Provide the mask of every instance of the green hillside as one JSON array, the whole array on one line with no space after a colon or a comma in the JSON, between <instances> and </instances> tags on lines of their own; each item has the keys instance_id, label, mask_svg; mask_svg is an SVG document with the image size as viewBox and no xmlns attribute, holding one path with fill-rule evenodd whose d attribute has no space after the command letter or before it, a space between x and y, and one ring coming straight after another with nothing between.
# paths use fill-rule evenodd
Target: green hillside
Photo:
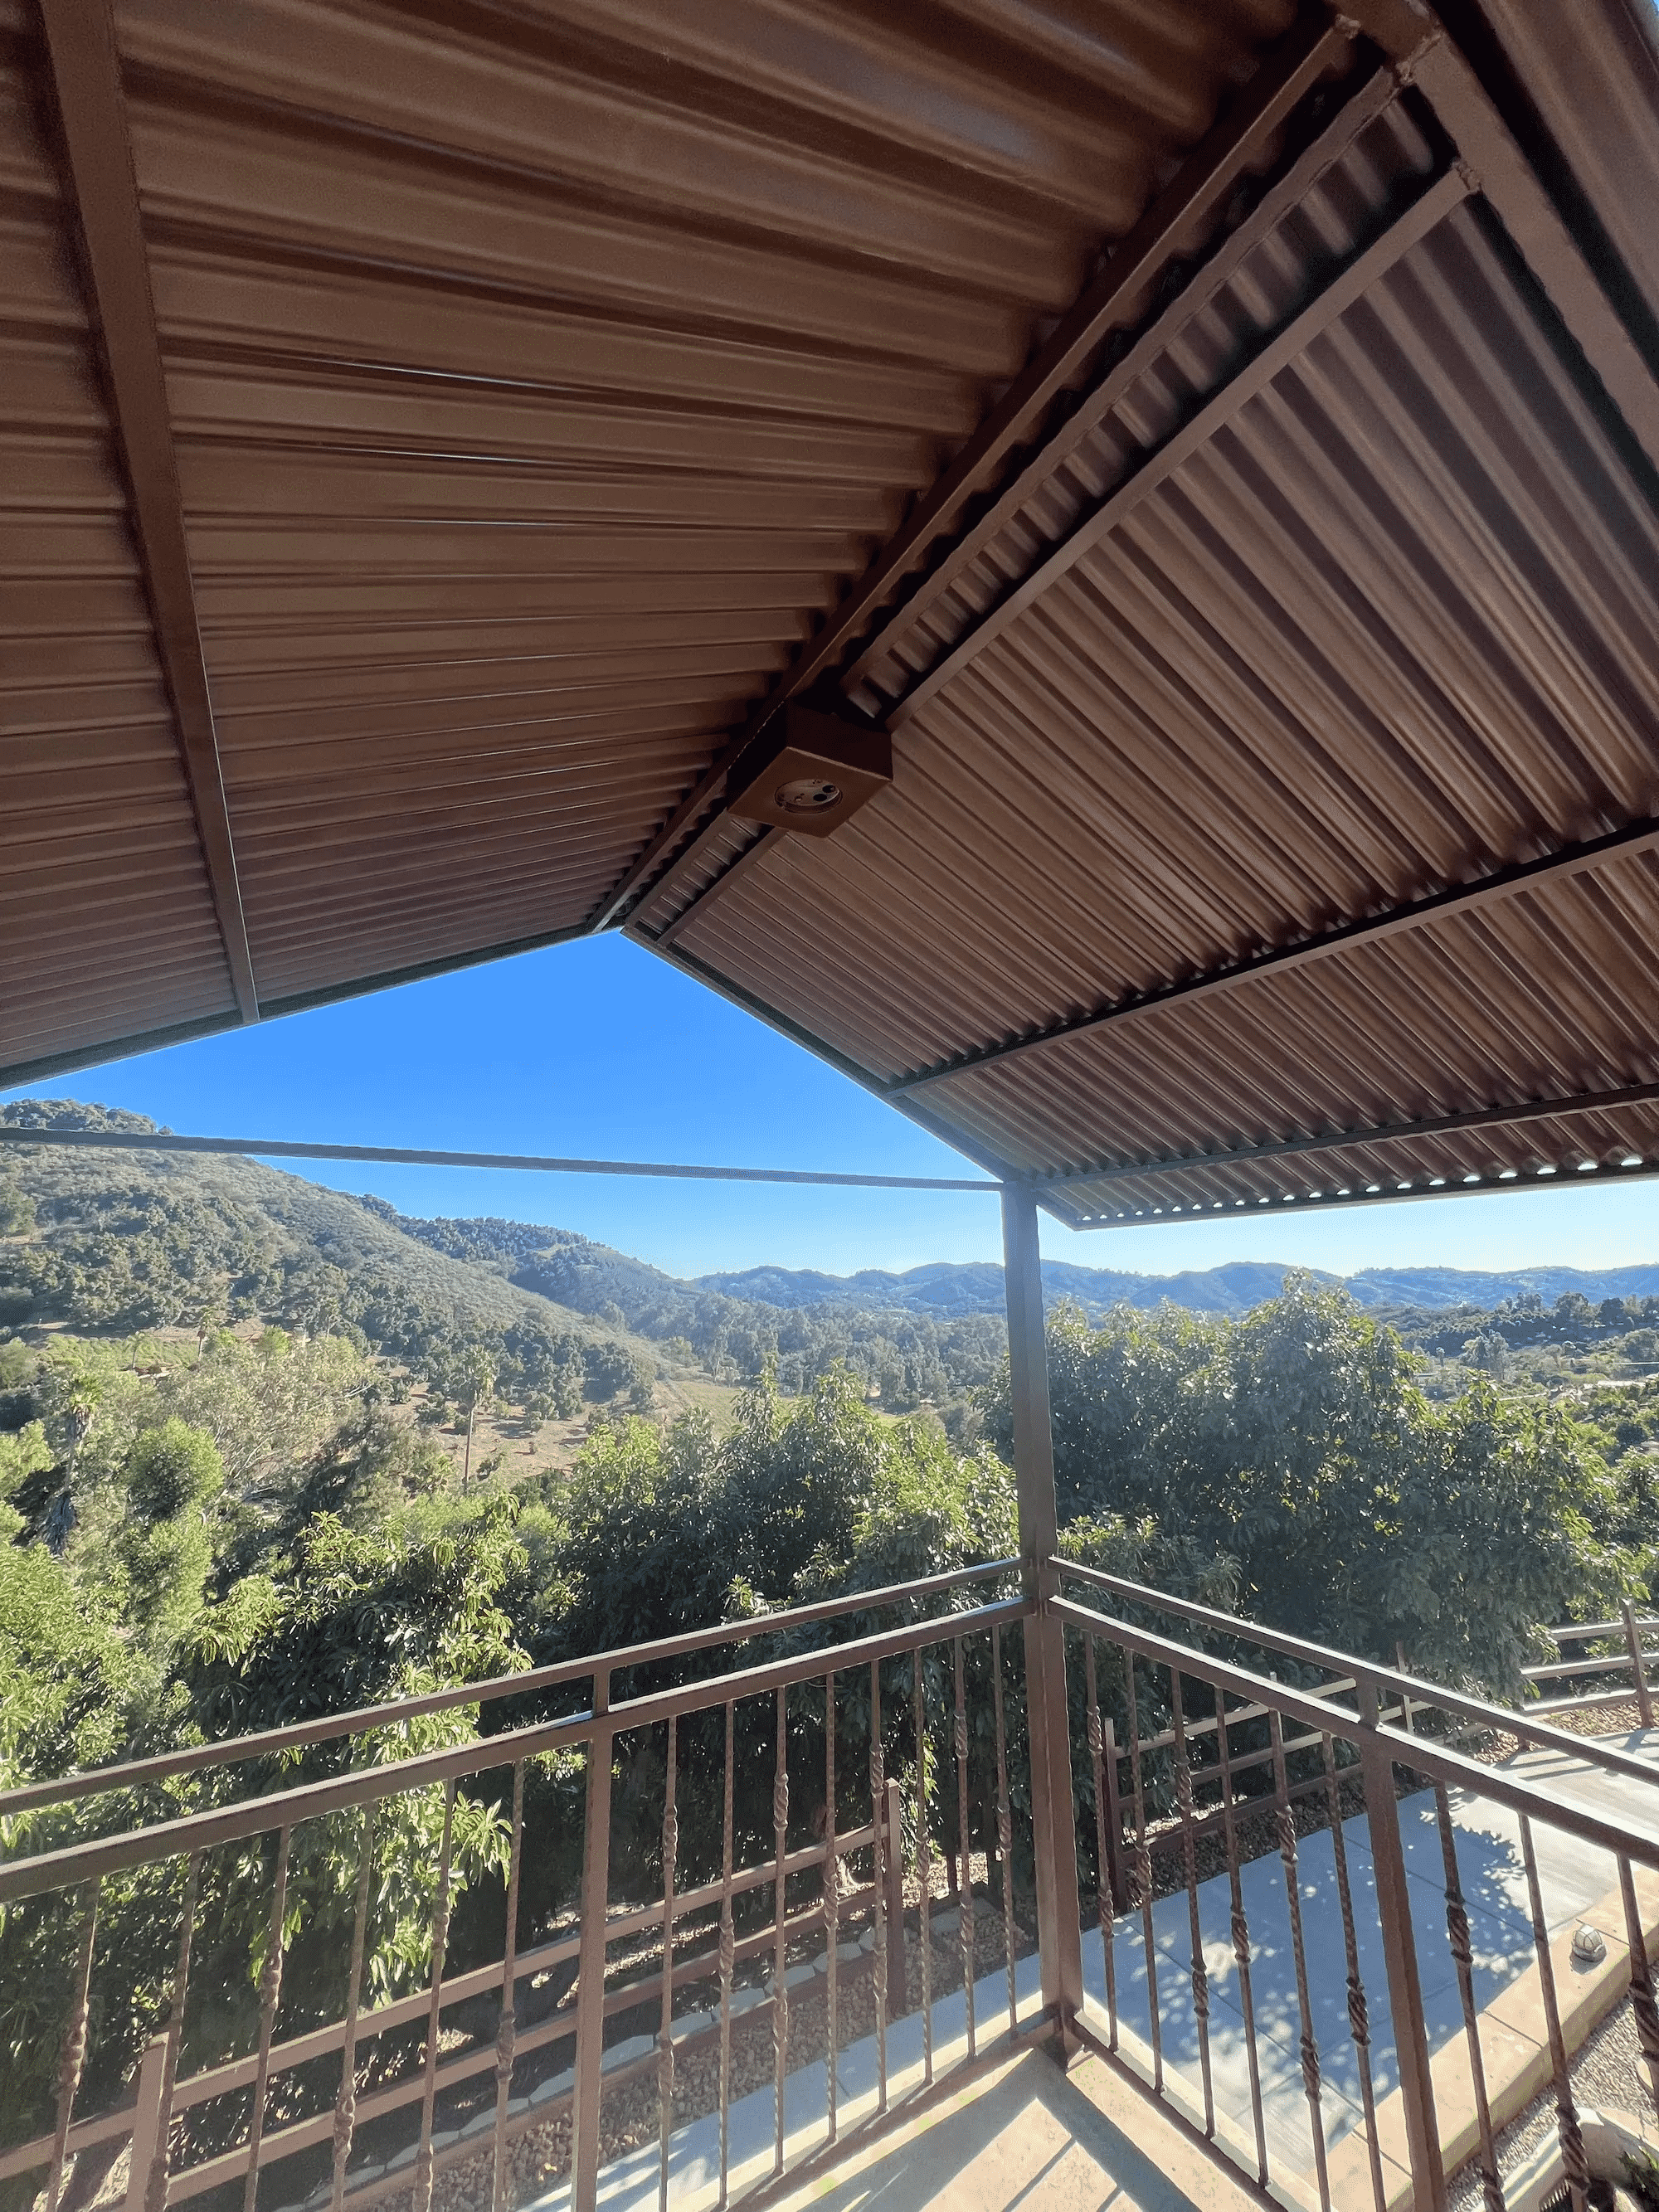
<instances>
[{"instance_id":1,"label":"green hillside","mask_svg":"<svg viewBox=\"0 0 1659 2212\"><path fill-rule=\"evenodd\" d=\"M0 1160L0 1226L9 1217L13 1233L0 1249L0 1328L58 1322L77 1331L125 1335L182 1326L263 1322L313 1335L340 1335L403 1364L440 1391L462 1387L469 1353L484 1352L501 1389L516 1402L527 1396L569 1412L583 1396L607 1398L655 1370L654 1354L626 1330L605 1327L507 1279L499 1267L452 1257L403 1232L384 1209L243 1158L76 1151L12 1146ZM13 1126L154 1129L145 1117L75 1102L27 1100L0 1109L0 1120Z\"/></svg>"}]
</instances>

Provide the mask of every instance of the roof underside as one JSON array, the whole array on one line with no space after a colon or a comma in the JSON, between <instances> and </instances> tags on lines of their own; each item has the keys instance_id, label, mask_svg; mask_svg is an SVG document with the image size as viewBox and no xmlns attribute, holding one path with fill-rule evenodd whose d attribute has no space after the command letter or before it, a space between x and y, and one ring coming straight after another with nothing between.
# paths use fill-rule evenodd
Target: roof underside
<instances>
[{"instance_id":1,"label":"roof underside","mask_svg":"<svg viewBox=\"0 0 1659 2212\"><path fill-rule=\"evenodd\" d=\"M311 0L118 0L112 51L87 0L2 1L0 295L5 807L0 809L0 1082L617 922L816 1048L1074 1223L1332 1202L1659 1162L1659 249L1631 202L1659 180L1659 66L1638 0L1585 0L1567 52L1549 0L1431 16L1408 0L1296 14L1288 0L928 7L609 0L336 8ZM791 693L887 724L894 782L829 839L756 830L723 811L724 768Z\"/></svg>"}]
</instances>

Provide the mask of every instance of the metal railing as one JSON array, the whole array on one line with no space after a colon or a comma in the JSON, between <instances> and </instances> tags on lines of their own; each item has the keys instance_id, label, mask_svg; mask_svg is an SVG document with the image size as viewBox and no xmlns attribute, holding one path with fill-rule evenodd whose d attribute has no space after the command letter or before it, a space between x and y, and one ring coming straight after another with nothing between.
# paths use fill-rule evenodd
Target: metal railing
<instances>
[{"instance_id":1,"label":"metal railing","mask_svg":"<svg viewBox=\"0 0 1659 2212\"><path fill-rule=\"evenodd\" d=\"M128 2148L126 2212L156 2212L220 2191L223 2203L367 2205L396 2197L426 2212L451 2168L471 2168L471 2195L501 2212L515 2200L513 2146L532 2131L541 2139L537 2187L567 2178L575 2205L593 2204L609 2100L641 2090L659 2164L657 2201L668 2203L675 2133L704 2117L716 2130L709 2197L793 2172L887 2116L897 2085L927 2091L1018 2022L1017 1965L1032 1942L1016 1904L1016 1862L1029 1857L1021 1626L1036 1608L1004 1562L0 1794L0 1820L59 1825L114 1793L141 1807L160 1791L256 1792L58 1843L0 1866L0 1912L33 1911L57 1937L62 1990L54 2124L0 2150L0 2183L37 2176L45 2212L60 2212L77 2159ZM173 1903L172 1954L155 2020L102 2110L79 2108L100 2010L94 1989L121 1965L99 1954L110 1884L167 1879ZM418 1974L398 1995L373 2002L368 1984L389 1873L378 1838L422 1803L437 1840ZM289 2024L283 2014L302 1852L325 1829L334 1838L345 1924L332 2016ZM489 1959L452 1956L465 1817L493 1802L504 1838L501 1937ZM555 1763L580 1826L579 1888L525 1923L524 1878L550 1838L526 1820L526 1789ZM264 1936L238 1954L258 2000L238 2050L207 2051L214 1990L192 1981L193 1960L222 1974L230 1899ZM770 2025L773 2118L763 2172L732 2133L740 2042L752 2078L755 2037ZM414 1721L514 1701L501 1731L377 1764L363 1758ZM648 1847L617 1848L612 1777L639 1766L643 1746L660 1778ZM984 1947L974 1899L976 1866L1001 1907L988 1932L1006 1998L995 2020L975 2019ZM761 1664L665 1683L684 1662L763 1637L778 1646ZM322 1749L338 1771L265 1788L280 1763ZM874 2058L873 2094L844 2086L849 2038ZM586 1686L579 1711L524 1720L526 1705ZM798 2078L818 2063L817 2111L797 2124ZM792 2039L792 2005L813 2014L810 2049ZM264 1885L251 1921L247 1885Z\"/></svg>"},{"instance_id":2,"label":"metal railing","mask_svg":"<svg viewBox=\"0 0 1659 2212\"><path fill-rule=\"evenodd\" d=\"M1535 1703L1516 1710L1053 1558L1024 1575L1009 1560L0 1794L8 1834L42 1847L0 1865L0 1913L31 1915L50 1966L39 2016L58 2053L52 2116L0 2150L0 2185L33 2179L43 2212L71 2212L125 2147L126 2211L391 2203L425 2212L451 2195L501 2212L554 2185L591 2208L603 2162L628 2161L635 2201L729 2203L809 2172L1021 2034L1075 2032L1127 2068L1250 2178L1304 2212L1391 2212L1444 2204L1448 2174L1472 2155L1490 2212L1504 2206L1498 2133L1547 2078L1569 2197L1584 2212L1590 2174L1570 2071L1588 2000L1546 1903L1558 1843L1609 1855L1596 2004L1630 1998L1650 2078L1659 2089L1659 1770L1613 1744L1566 1733ZM1468 1860L1468 1808L1508 1826L1539 2028L1537 2067L1510 2079ZM1042 1814L1066 1802L1065 1759L1036 1776L1026 1638L1039 1617L1065 1646L1058 1693L1070 1735L1076 1887L1042 1863ZM123 1886L139 1885L167 1943L146 2009L114 2006ZM334 1912L338 1950L296 2013L291 1973L311 1917ZM1038 1920L1080 1891L1097 1933L1080 1956ZM493 1808L496 1850L467 1876L462 1862ZM394 1898L421 1837L416 1917ZM253 1994L228 2031L222 1989L235 1974ZM465 1737L427 1747L392 1738L437 1723ZM760 1640L765 1656L732 1668L718 1655ZM1455 1993L1455 2015L1425 2004L1425 1987ZM1424 1922L1425 1854L1439 1926ZM1306 2118L1286 2123L1286 2079Z\"/></svg>"},{"instance_id":3,"label":"metal railing","mask_svg":"<svg viewBox=\"0 0 1659 2212\"><path fill-rule=\"evenodd\" d=\"M1055 1583L1087 1595L1048 1601L1069 1633L1085 1709L1084 1854L1095 1861L1101 2002L1085 1987L1079 2012L1083 2033L1135 2071L1218 2148L1287 2203L1350 2212L1444 2204L1449 2172L1473 2157L1488 2212L1504 2212L1498 2133L1546 2086L1554 2100L1563 2179L1574 2212L1585 2212L1591 2175L1571 2081L1570 2029L1629 1996L1651 2096L1659 2101L1659 2016L1649 1956L1659 1947L1659 1887L1637 1878L1659 1873L1659 1770L1612 1745L1559 1730L1530 1707L1515 1711L1057 1559ZM1516 2069L1512 2024L1486 2016L1495 1974L1470 1923L1492 1900L1466 1896L1468 1830L1458 1816L1473 1807L1485 1827L1508 1826L1533 1958L1527 1997L1541 2027L1537 2063ZM1547 1912L1540 1837L1609 1855L1608 1903L1624 1928L1596 1926L1600 1980L1575 1984L1570 2016L1559 1985L1582 1966L1571 1935ZM1444 1932L1437 1961L1420 1866L1409 1870L1402 1834L1437 1862ZM1266 2076L1293 2051L1306 2127L1292 2131ZM1458 2021L1431 2027L1423 1995L1425 1972L1455 1985ZM1225 1977L1231 2098L1219 2094L1217 1976ZM1346 2124L1334 2127L1328 2084L1334 2061L1345 2078ZM1398 2087L1385 2097L1377 2077L1378 2018ZM1207 1894L1198 1874L1200 1841L1220 1857ZM1273 1855L1282 1861L1282 1901L1257 1876ZM1273 1978L1277 2016L1263 2032L1263 1971ZM1305 1925L1312 1902L1324 1916L1317 1954ZM1252 1915L1271 1917L1270 1969ZM1621 1814L1607 1812L1609 1782L1621 1795Z\"/></svg>"}]
</instances>

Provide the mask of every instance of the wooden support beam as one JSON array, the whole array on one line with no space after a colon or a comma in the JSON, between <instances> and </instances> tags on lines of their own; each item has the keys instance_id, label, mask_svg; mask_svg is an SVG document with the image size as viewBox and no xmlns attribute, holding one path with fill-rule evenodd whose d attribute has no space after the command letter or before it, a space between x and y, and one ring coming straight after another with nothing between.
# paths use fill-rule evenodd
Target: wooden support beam
<instances>
[{"instance_id":1,"label":"wooden support beam","mask_svg":"<svg viewBox=\"0 0 1659 2212\"><path fill-rule=\"evenodd\" d=\"M1174 255L1185 250L1224 207L1239 179L1257 162L1297 105L1320 79L1344 67L1352 50L1352 25L1310 0L1297 21L1127 235L1111 250L1094 279L745 721L595 910L588 927L596 933L614 926L652 884L698 818L720 802L729 767L781 707L829 672L866 623L996 478L1011 455L1036 435L1056 398L1086 375L1092 358L1112 332L1139 313L1147 289Z\"/></svg>"},{"instance_id":2,"label":"wooden support beam","mask_svg":"<svg viewBox=\"0 0 1659 2212\"><path fill-rule=\"evenodd\" d=\"M896 1097L975 1068L1010 1060L1091 1030L1140 1019L1173 1006L1230 991L1267 975L1287 973L1351 948L1498 903L1556 878L1589 870L1607 859L1632 858L1659 847L1659 819L1649 817L1597 839L1571 845L1536 860L1506 868L1469 885L1459 886L1195 975L1131 999L1113 1001L1032 1034L961 1053L889 1083L886 1094Z\"/></svg>"},{"instance_id":3,"label":"wooden support beam","mask_svg":"<svg viewBox=\"0 0 1659 2212\"><path fill-rule=\"evenodd\" d=\"M259 1011L198 625L168 408L113 29L106 0L40 0L40 9L70 182L79 216L89 307L104 357L112 418L126 472L132 520L202 851L237 1007L244 1022L258 1020Z\"/></svg>"}]
</instances>

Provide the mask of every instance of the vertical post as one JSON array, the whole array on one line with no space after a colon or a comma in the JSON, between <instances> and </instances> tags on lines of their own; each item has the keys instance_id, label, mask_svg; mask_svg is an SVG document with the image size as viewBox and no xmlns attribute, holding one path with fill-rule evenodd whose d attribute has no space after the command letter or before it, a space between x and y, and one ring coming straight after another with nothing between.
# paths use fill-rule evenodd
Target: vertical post
<instances>
[{"instance_id":1,"label":"vertical post","mask_svg":"<svg viewBox=\"0 0 1659 2212\"><path fill-rule=\"evenodd\" d=\"M597 2196L605 2020L604 2006L613 1735L608 1721L611 1680L608 1667L595 1675L593 1688L594 1729L589 1742L580 1943L571 2170L573 2212L592 2212Z\"/></svg>"},{"instance_id":2,"label":"vertical post","mask_svg":"<svg viewBox=\"0 0 1659 2212\"><path fill-rule=\"evenodd\" d=\"M1444 2212L1447 2197L1407 1877L1400 1836L1391 1748L1378 1729L1376 1691L1368 1680L1358 1686L1362 1727L1359 1745L1377 1902L1413 2184L1413 2212Z\"/></svg>"},{"instance_id":3,"label":"vertical post","mask_svg":"<svg viewBox=\"0 0 1659 2212\"><path fill-rule=\"evenodd\" d=\"M1636 1697L1641 1725L1644 1730L1654 1726L1654 1714L1651 1693L1647 1677L1646 1657L1632 1604L1626 1600L1622 1607Z\"/></svg>"},{"instance_id":4,"label":"vertical post","mask_svg":"<svg viewBox=\"0 0 1659 2212\"><path fill-rule=\"evenodd\" d=\"M1084 1996L1063 1627L1044 1608L1024 1622L1032 1810L1042 1989L1044 2008L1058 2024L1062 2056L1069 2059L1078 2046L1073 2024ZM1007 1317L1020 1557L1026 1594L1046 1608L1056 1581L1051 1566L1058 1531L1036 1205L1030 1189L1010 1185L1002 1193Z\"/></svg>"},{"instance_id":5,"label":"vertical post","mask_svg":"<svg viewBox=\"0 0 1659 2212\"><path fill-rule=\"evenodd\" d=\"M902 1832L902 1787L898 1781L889 1778L884 1784L886 1840L884 1874L886 1887L885 1918L887 1966L888 2019L897 2021L905 2014L907 1972L904 1917Z\"/></svg>"},{"instance_id":6,"label":"vertical post","mask_svg":"<svg viewBox=\"0 0 1659 2212\"><path fill-rule=\"evenodd\" d=\"M168 2041L166 2033L153 2038L145 2048L140 2069L131 2137L125 2212L144 2212L150 2174L160 2148L161 2118Z\"/></svg>"}]
</instances>

